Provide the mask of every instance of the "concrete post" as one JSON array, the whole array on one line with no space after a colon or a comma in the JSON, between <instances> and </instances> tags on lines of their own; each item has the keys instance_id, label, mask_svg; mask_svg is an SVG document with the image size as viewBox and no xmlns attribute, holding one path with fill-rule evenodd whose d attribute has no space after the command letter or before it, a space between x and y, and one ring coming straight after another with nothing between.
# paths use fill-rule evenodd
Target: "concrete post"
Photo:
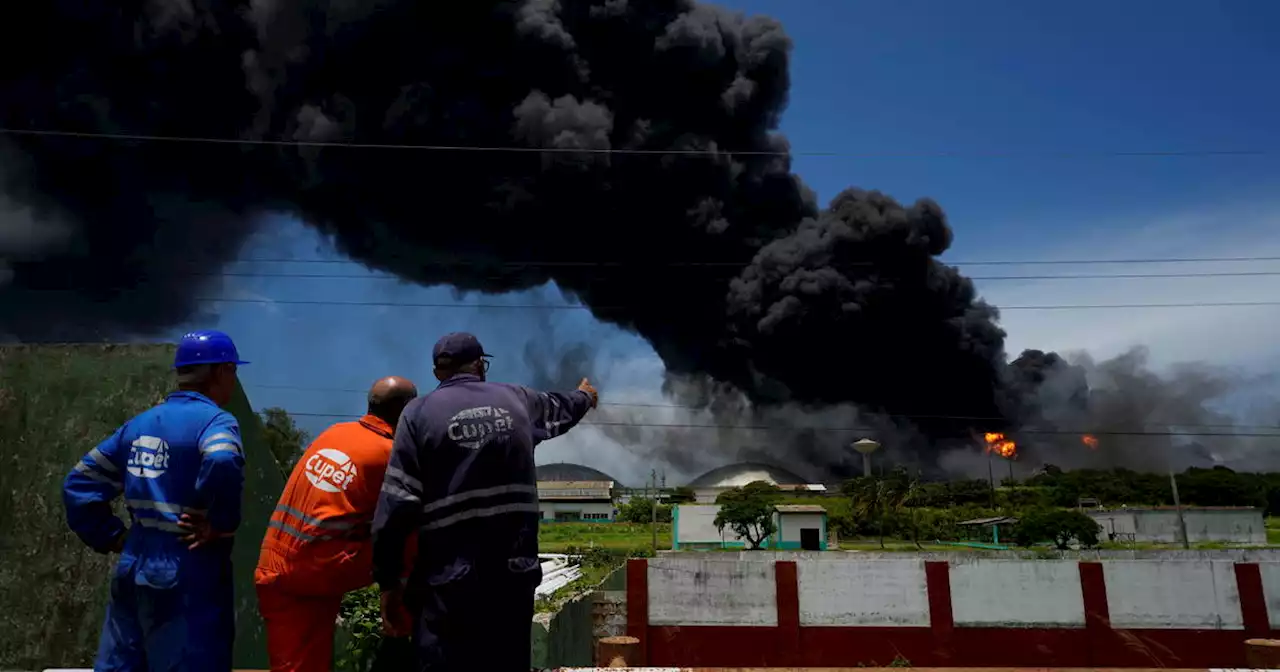
<instances>
[{"instance_id":1,"label":"concrete post","mask_svg":"<svg viewBox=\"0 0 1280 672\"><path fill-rule=\"evenodd\" d=\"M1177 514L1177 518L1182 545L1184 549L1190 549L1189 540L1183 510L1180 503L1175 474L1171 466L1169 472L1173 500Z\"/></svg>"},{"instance_id":2,"label":"concrete post","mask_svg":"<svg viewBox=\"0 0 1280 672\"><path fill-rule=\"evenodd\" d=\"M639 663L639 647L640 641L637 637L625 636L602 637L597 641L596 654L596 667L617 668L626 668Z\"/></svg>"},{"instance_id":3,"label":"concrete post","mask_svg":"<svg viewBox=\"0 0 1280 672\"><path fill-rule=\"evenodd\" d=\"M1266 639L1250 639L1245 642L1246 649L1245 653L1246 665L1253 669L1280 669L1280 640Z\"/></svg>"}]
</instances>

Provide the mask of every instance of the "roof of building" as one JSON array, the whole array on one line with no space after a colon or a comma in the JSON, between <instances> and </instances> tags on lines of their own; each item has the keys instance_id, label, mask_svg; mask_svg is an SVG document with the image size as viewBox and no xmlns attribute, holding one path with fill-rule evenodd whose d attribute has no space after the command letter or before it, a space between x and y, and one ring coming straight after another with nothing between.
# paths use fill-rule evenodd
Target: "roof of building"
<instances>
[{"instance_id":1,"label":"roof of building","mask_svg":"<svg viewBox=\"0 0 1280 672\"><path fill-rule=\"evenodd\" d=\"M540 465L536 466L536 477L538 481L611 481L617 483L617 479L606 473L592 467L572 463L561 462Z\"/></svg>"},{"instance_id":2,"label":"roof of building","mask_svg":"<svg viewBox=\"0 0 1280 672\"><path fill-rule=\"evenodd\" d=\"M537 485L538 489L539 500L612 500L614 482L610 481L539 481Z\"/></svg>"},{"instance_id":3,"label":"roof of building","mask_svg":"<svg viewBox=\"0 0 1280 672\"><path fill-rule=\"evenodd\" d=\"M1007 524L1013 524L1018 522L1018 518L1004 516L993 517L974 519L956 523L957 526L981 526Z\"/></svg>"},{"instance_id":4,"label":"roof of building","mask_svg":"<svg viewBox=\"0 0 1280 672\"><path fill-rule=\"evenodd\" d=\"M611 488L614 486L614 482L610 480L584 480L562 481L547 481L539 480L537 483L539 490L582 489L592 489Z\"/></svg>"},{"instance_id":5,"label":"roof of building","mask_svg":"<svg viewBox=\"0 0 1280 672\"><path fill-rule=\"evenodd\" d=\"M691 481L689 486L694 488L717 487L739 487L755 481L763 481L778 485L803 485L809 482L806 479L786 469L772 465L760 463L739 463L722 466L709 471Z\"/></svg>"},{"instance_id":6,"label":"roof of building","mask_svg":"<svg viewBox=\"0 0 1280 672\"><path fill-rule=\"evenodd\" d=\"M825 513L828 511L820 505L809 505L783 504L774 507L777 512L782 513Z\"/></svg>"}]
</instances>

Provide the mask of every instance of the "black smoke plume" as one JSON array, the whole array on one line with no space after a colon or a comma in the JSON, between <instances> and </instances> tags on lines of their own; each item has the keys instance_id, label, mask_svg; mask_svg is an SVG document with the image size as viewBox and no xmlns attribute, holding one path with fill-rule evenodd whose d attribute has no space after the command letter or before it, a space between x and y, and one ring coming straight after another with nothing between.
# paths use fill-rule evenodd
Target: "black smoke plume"
<instances>
[{"instance_id":1,"label":"black smoke plume","mask_svg":"<svg viewBox=\"0 0 1280 672\"><path fill-rule=\"evenodd\" d=\"M421 284L497 293L556 283L605 320L646 337L673 376L709 379L742 391L755 406L857 407L858 413L908 426L933 441L971 444L975 430L1005 427L1025 414L1024 402L1007 369L997 311L978 299L971 281L938 260L953 236L941 207L927 199L905 206L878 192L849 189L823 210L791 169L787 141L776 132L788 98L790 41L778 23L684 0L469 0L465 2L254 0L52 0L14 5L0 22L0 123L9 130L54 131L65 135L7 134L0 144L0 332L25 340L78 340L151 333L200 315L203 297L215 293L216 274L266 212L295 214L356 261ZM111 139L64 134L109 134L149 138Z\"/></svg>"}]
</instances>

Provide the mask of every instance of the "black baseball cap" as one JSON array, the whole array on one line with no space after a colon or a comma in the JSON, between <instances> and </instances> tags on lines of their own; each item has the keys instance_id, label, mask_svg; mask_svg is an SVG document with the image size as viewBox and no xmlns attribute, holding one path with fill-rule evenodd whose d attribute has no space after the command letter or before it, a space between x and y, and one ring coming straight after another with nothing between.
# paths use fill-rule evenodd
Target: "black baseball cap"
<instances>
[{"instance_id":1,"label":"black baseball cap","mask_svg":"<svg viewBox=\"0 0 1280 672\"><path fill-rule=\"evenodd\" d=\"M433 351L433 361L438 361L443 358L448 359L455 363L461 364L478 360L482 358L493 357L485 352L477 337L472 334L464 332L452 332L440 338L435 345Z\"/></svg>"}]
</instances>

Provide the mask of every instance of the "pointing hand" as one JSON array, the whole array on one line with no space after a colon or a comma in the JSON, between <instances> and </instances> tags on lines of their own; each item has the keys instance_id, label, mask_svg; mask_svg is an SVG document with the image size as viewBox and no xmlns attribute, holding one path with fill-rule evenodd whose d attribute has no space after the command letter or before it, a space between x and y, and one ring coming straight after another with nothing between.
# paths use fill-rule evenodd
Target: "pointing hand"
<instances>
[{"instance_id":1,"label":"pointing hand","mask_svg":"<svg viewBox=\"0 0 1280 672\"><path fill-rule=\"evenodd\" d=\"M583 378L577 389L584 392L585 392L591 397L591 407L596 408L598 404L598 392L591 384L587 378Z\"/></svg>"}]
</instances>

